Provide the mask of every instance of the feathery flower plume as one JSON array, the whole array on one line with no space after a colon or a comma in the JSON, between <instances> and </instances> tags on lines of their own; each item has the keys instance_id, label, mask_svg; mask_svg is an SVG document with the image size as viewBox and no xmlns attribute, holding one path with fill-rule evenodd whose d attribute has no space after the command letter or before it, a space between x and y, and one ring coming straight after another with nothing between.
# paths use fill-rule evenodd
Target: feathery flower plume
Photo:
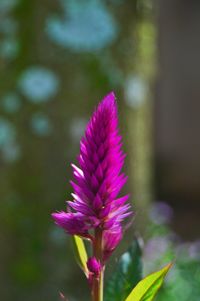
<instances>
[{"instance_id":1,"label":"feathery flower plume","mask_svg":"<svg viewBox=\"0 0 200 301\"><path fill-rule=\"evenodd\" d=\"M125 155L122 150L121 136L119 135L118 124L117 107L114 93L110 93L102 100L93 114L86 128L85 134L80 143L80 153L78 157L78 166L72 164L74 180L71 183L73 190L72 196L73 200L67 202L67 206L66 211L57 212L52 214L53 219L58 226L64 229L67 234L78 236L74 238L79 262L87 278L91 291L92 301L103 301L103 286L104 272L107 261L121 240L123 235L123 229L127 229L129 222L124 228L122 225L123 221L132 214L130 203L126 203L128 199L128 195L118 197L120 192L127 179L127 178L121 171L124 163ZM163 281L164 277L170 268L172 264L169 264L161 270L150 275L143 279L132 289L131 293L127 296L126 300L144 299L147 295L151 297L155 295ZM79 237L85 238L89 241L92 251L89 258L83 242ZM122 296L126 292L127 282L121 289ZM63 301L68 299L60 292L60 297ZM156 285L159 279L160 286Z\"/></svg>"},{"instance_id":2,"label":"feathery flower plume","mask_svg":"<svg viewBox=\"0 0 200 301\"><path fill-rule=\"evenodd\" d=\"M100 265L102 270L106 261L119 243L122 237L122 221L131 214L130 208L130 204L125 204L128 199L128 195L117 197L120 191L128 178L121 172L124 163L125 155L121 149L122 144L118 129L118 124L117 107L114 93L110 93L102 100L93 114L86 128L85 135L81 140L80 145L80 153L78 157L78 166L72 164L74 180L70 182L74 191L72 194L73 201L67 201L67 210L61 212L53 213L52 216L56 224L64 229L68 234L75 235L90 239L93 244L93 256L88 262L88 267L91 273L98 279Z\"/></svg>"}]
</instances>

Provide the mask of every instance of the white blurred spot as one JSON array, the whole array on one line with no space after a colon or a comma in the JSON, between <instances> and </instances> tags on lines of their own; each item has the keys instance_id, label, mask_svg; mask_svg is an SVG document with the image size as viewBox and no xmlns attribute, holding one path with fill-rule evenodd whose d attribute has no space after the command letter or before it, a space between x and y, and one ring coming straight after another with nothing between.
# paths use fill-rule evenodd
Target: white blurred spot
<instances>
[{"instance_id":1,"label":"white blurred spot","mask_svg":"<svg viewBox=\"0 0 200 301\"><path fill-rule=\"evenodd\" d=\"M137 76L131 76L126 80L124 90L125 88L125 97L126 103L130 106L134 108L138 108L139 107L144 103L147 92L147 86L145 81L141 78Z\"/></svg>"},{"instance_id":2,"label":"white blurred spot","mask_svg":"<svg viewBox=\"0 0 200 301\"><path fill-rule=\"evenodd\" d=\"M87 123L86 119L82 118L77 118L73 120L72 121L70 127L70 134L73 140L76 141L80 141L81 138L84 134L85 128Z\"/></svg>"},{"instance_id":3,"label":"white blurred spot","mask_svg":"<svg viewBox=\"0 0 200 301\"><path fill-rule=\"evenodd\" d=\"M71 49L75 51L94 51L99 50L111 44L116 37L118 30L115 22L112 16L106 8L102 1L92 0L88 0L83 2L75 0L71 1L62 1L64 12L64 18L54 17L49 18L47 24L47 32L50 38L55 42L60 45Z\"/></svg>"},{"instance_id":4,"label":"white blurred spot","mask_svg":"<svg viewBox=\"0 0 200 301\"><path fill-rule=\"evenodd\" d=\"M121 257L121 260L123 273L126 273L128 269L128 267L131 262L131 257L129 253L128 252L124 253Z\"/></svg>"},{"instance_id":5,"label":"white blurred spot","mask_svg":"<svg viewBox=\"0 0 200 301\"><path fill-rule=\"evenodd\" d=\"M43 67L30 67L30 68L23 72L19 80L19 87L23 94L31 101L35 103L47 102L48 101L57 93L59 85L59 81L56 75L51 71Z\"/></svg>"},{"instance_id":6,"label":"white blurred spot","mask_svg":"<svg viewBox=\"0 0 200 301\"><path fill-rule=\"evenodd\" d=\"M50 121L49 117L42 113L37 113L32 116L31 123L32 130L34 133L35 134L39 136L47 136L51 134L52 132L52 125Z\"/></svg>"}]
</instances>

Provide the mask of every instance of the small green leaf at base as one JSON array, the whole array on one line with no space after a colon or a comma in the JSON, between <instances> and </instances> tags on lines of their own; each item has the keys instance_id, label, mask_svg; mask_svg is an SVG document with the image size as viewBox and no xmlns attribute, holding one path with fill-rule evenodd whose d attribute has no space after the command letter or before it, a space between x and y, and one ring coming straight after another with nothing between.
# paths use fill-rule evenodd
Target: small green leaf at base
<instances>
[{"instance_id":1,"label":"small green leaf at base","mask_svg":"<svg viewBox=\"0 0 200 301\"><path fill-rule=\"evenodd\" d=\"M73 244L76 258L79 265L86 275L87 277L88 273L87 262L88 258L84 243L82 239L79 236L75 235L74 235L72 239L73 240Z\"/></svg>"},{"instance_id":2,"label":"small green leaf at base","mask_svg":"<svg viewBox=\"0 0 200 301\"><path fill-rule=\"evenodd\" d=\"M125 299L129 295L132 290L132 287L136 285L142 278L142 252L138 238L134 240L129 248L120 258L117 265L115 270L113 272L111 277L105 287L105 301L121 301Z\"/></svg>"},{"instance_id":3,"label":"small green leaf at base","mask_svg":"<svg viewBox=\"0 0 200 301\"><path fill-rule=\"evenodd\" d=\"M151 301L153 300L162 284L163 284L164 278L171 267L173 265L170 263L162 269L149 275L140 281L134 288L125 301Z\"/></svg>"}]
</instances>

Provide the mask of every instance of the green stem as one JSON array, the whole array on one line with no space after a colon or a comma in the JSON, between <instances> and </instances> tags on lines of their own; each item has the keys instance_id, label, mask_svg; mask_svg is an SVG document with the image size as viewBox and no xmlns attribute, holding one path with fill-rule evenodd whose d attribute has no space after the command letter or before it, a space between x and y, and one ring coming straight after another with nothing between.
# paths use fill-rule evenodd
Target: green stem
<instances>
[{"instance_id":1,"label":"green stem","mask_svg":"<svg viewBox=\"0 0 200 301\"><path fill-rule=\"evenodd\" d=\"M103 301L103 293L104 275L104 269L103 267L98 278L94 278L93 280L92 289L92 300L95 301ZM98 261L99 260L102 264L102 230L100 229L96 229L95 234L95 241L93 251L94 255Z\"/></svg>"},{"instance_id":2,"label":"green stem","mask_svg":"<svg viewBox=\"0 0 200 301\"><path fill-rule=\"evenodd\" d=\"M101 272L100 275L99 291L99 300L102 301L103 301L103 295L104 281L104 267L103 267Z\"/></svg>"}]
</instances>

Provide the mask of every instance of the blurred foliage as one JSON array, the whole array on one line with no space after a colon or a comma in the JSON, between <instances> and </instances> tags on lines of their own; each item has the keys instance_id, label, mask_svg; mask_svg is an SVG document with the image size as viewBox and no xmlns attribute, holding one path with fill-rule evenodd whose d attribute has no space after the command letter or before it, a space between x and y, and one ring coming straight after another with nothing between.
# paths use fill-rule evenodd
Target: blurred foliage
<instances>
[{"instance_id":1,"label":"blurred foliage","mask_svg":"<svg viewBox=\"0 0 200 301\"><path fill-rule=\"evenodd\" d=\"M143 279L136 285L128 296L125 301L150 301L154 300L155 297L162 286L166 275L172 266L172 262L161 269L161 270L151 273L148 275Z\"/></svg>"},{"instance_id":2,"label":"blurred foliage","mask_svg":"<svg viewBox=\"0 0 200 301\"><path fill-rule=\"evenodd\" d=\"M200 292L200 241L184 242L181 239L176 233L171 230L171 223L173 219L173 210L168 204L161 202L154 202L149 208L148 216L149 218L149 223L145 235L145 243L140 239L134 242L127 252L124 253L119 260L117 266L112 272L109 279L106 284L105 291L105 300L123 300L131 290L139 281L142 275L147 275L152 272L163 266L163 265L172 261L173 265L162 286L155 300L158 301L165 301L172 300L176 301L183 300L185 301L191 299L195 301L199 300ZM140 246L139 248L138 242L140 242Z\"/></svg>"},{"instance_id":3,"label":"blurred foliage","mask_svg":"<svg viewBox=\"0 0 200 301\"><path fill-rule=\"evenodd\" d=\"M144 264L145 274L150 272L163 264L163 262L167 262L174 261L173 266L167 277L163 287L161 289L156 300L161 301L165 301L172 300L176 301L181 300L185 301L191 299L195 301L199 300L200 292L200 272L199 268L200 264L200 241L187 242L183 242L177 234L172 231L170 225L173 215L173 211L166 203L155 203L150 207L149 216L151 222L148 227L147 234L147 240L144 245L143 264Z\"/></svg>"},{"instance_id":4,"label":"blurred foliage","mask_svg":"<svg viewBox=\"0 0 200 301\"><path fill-rule=\"evenodd\" d=\"M136 285L142 278L142 265L141 256L142 254L139 242L136 238L132 243L132 244L129 248L120 258L116 268L112 275L110 280L105 284L105 301L111 301L113 300L118 301L125 300L125 299Z\"/></svg>"},{"instance_id":5,"label":"blurred foliage","mask_svg":"<svg viewBox=\"0 0 200 301\"><path fill-rule=\"evenodd\" d=\"M143 271L142 262L142 253L140 245L138 239L134 239L133 243L125 253L121 257L117 265L117 267L108 283L106 283L105 290L105 301L113 300L118 301L118 300L135 301L145 301L149 301L154 299L163 283L165 277L172 265L171 263L165 266L165 267L158 271L151 273L142 279L142 269Z\"/></svg>"}]
</instances>

